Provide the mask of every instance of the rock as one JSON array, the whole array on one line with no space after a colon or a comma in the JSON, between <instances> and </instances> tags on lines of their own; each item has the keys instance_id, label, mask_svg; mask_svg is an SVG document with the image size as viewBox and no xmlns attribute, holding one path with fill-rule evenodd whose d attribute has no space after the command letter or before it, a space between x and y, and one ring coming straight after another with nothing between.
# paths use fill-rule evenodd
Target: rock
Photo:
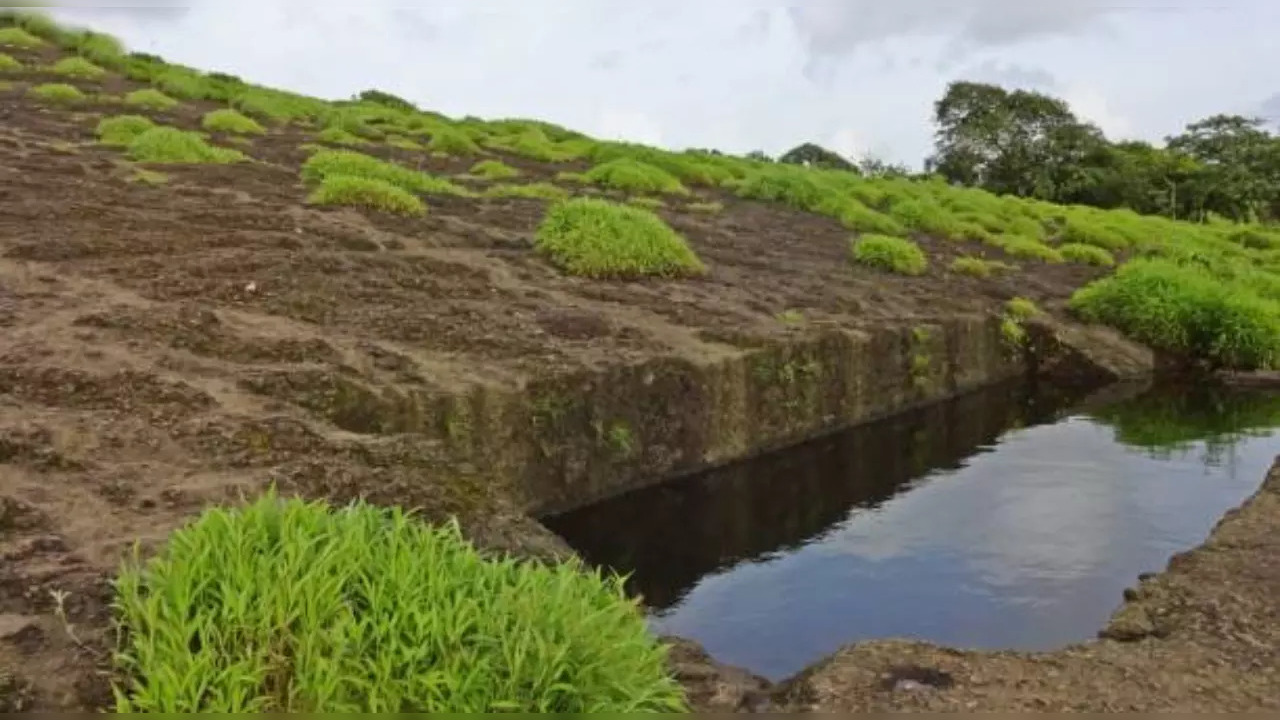
<instances>
[{"instance_id":1,"label":"rock","mask_svg":"<svg viewBox=\"0 0 1280 720\"><path fill-rule=\"evenodd\" d=\"M665 637L660 639L670 647L668 663L673 675L684 687L693 710L697 712L723 712L758 711L766 703L771 686L770 682L743 669L717 663L698 643L681 638Z\"/></svg>"},{"instance_id":2,"label":"rock","mask_svg":"<svg viewBox=\"0 0 1280 720\"><path fill-rule=\"evenodd\" d=\"M1127 604L1114 614L1110 622L1098 635L1103 638L1124 642L1133 642L1154 635L1156 631L1156 627L1148 612L1141 605L1133 604Z\"/></svg>"},{"instance_id":3,"label":"rock","mask_svg":"<svg viewBox=\"0 0 1280 720\"><path fill-rule=\"evenodd\" d=\"M1100 386L1114 382L1138 380L1153 375L1157 364L1155 353L1148 348L1129 340L1113 329L1045 318L1038 318L1028 322L1026 327L1030 335L1036 375L1064 386Z\"/></svg>"}]
</instances>

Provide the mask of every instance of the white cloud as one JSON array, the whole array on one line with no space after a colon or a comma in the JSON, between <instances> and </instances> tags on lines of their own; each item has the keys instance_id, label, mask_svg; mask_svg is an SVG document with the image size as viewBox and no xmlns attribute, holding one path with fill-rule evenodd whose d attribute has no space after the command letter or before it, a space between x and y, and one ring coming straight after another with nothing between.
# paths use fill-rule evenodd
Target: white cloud
<instances>
[{"instance_id":1,"label":"white cloud","mask_svg":"<svg viewBox=\"0 0 1280 720\"><path fill-rule=\"evenodd\" d=\"M587 131L626 133L633 139L744 152L759 148L775 154L807 140L870 149L885 159L917 166L931 148L931 105L950 81L975 68L1018 84L1054 82L1106 129L1155 140L1215 111L1251 112L1280 89L1272 29L1280 23L1280 5L1262 0L1239 0L1222 7L1192 6L1189 0L1080 0L1032 3L1015 0L730 0L659 0L627 4L586 0L443 0L414 4L369 0L362 3L196 0L183 11L130 8L60 7L57 16L83 19L120 36L133 47L192 65L235 73L254 81L339 98L375 86L448 114L539 118Z\"/></svg>"}]
</instances>

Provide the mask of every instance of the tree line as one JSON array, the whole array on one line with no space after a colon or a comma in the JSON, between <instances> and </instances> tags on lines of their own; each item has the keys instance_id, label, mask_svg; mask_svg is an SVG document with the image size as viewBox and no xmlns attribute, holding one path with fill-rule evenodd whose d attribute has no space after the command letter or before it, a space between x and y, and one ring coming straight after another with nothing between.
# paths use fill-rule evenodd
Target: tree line
<instances>
[{"instance_id":1,"label":"tree line","mask_svg":"<svg viewBox=\"0 0 1280 720\"><path fill-rule=\"evenodd\" d=\"M933 154L925 160L925 175L939 175L953 183L1063 204L1081 204L1104 208L1123 208L1187 220L1203 220L1212 214L1240 221L1280 222L1280 136L1271 133L1263 119L1222 113L1191 123L1161 144L1130 140L1112 142L1098 127L1077 117L1065 101L1039 92L1007 89L991 84L956 81L934 105L935 142ZM855 163L813 143L805 143L779 157L775 161L848 170L866 175L917 175L907 169L868 158ZM759 151L749 156L761 160L770 159Z\"/></svg>"}]
</instances>

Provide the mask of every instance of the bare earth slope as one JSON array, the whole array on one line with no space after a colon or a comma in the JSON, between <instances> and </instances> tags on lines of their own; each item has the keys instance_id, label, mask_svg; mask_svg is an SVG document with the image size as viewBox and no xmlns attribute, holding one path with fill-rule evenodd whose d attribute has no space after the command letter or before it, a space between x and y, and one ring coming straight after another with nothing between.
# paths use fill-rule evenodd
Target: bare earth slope
<instances>
[{"instance_id":1,"label":"bare earth slope","mask_svg":"<svg viewBox=\"0 0 1280 720\"><path fill-rule=\"evenodd\" d=\"M500 491L481 482L427 433L402 431L432 424L333 408L370 407L341 399L386 388L441 398L481 386L514 387L538 377L665 356L712 357L761 338L807 332L777 319L784 310L802 309L809 326L874 327L956 314L991 312L1017 294L1051 309L1099 271L1079 266L1027 263L1017 275L981 280L943 271L963 243L920 240L936 259L927 275L907 279L854 268L847 261L847 232L834 221L701 191L727 207L715 216L663 210L712 269L698 281L599 282L565 277L534 254L531 239L546 203L527 199L433 199L426 219L305 207L297 170L313 137L297 128L276 129L242 148L258 162L232 166L163 167L167 183L142 183L120 153L94 144L93 128L101 117L128 111L112 104L53 106L29 99L25 88L47 76L10 74L0 99L0 710L97 708L110 703L105 676L111 572L134 542L153 543L207 504L231 501L275 483L288 492L340 500L358 496L422 508L430 518L460 514L469 533L486 547L537 553L555 549ZM1176 637L1158 644L1041 659L1006 657L976 660L985 678L1007 677L993 697L867 694L859 668L877 668L879 653L941 666L969 662L963 656L916 647L856 650L815 671L787 697L826 708L953 705L970 697L988 707L1034 707L1033 701L1008 689L1014 678L1056 668L1071 694L1125 680L1130 706L1157 707L1157 698L1138 700L1164 667L1214 686L1237 677L1238 692L1170 701L1180 707L1265 707L1276 699L1275 655L1240 653L1244 639L1186 654ZM1240 562L1241 602L1229 604L1230 595L1187 595L1219 604L1223 623L1252 608L1265 625L1236 633L1275 648L1274 609L1257 592L1275 588L1275 564ZM422 152L376 148L367 151L444 175L461 175L475 159L435 157ZM156 119L193 130L209 104L188 103ZM567 169L506 157L535 181ZM1268 538L1251 536L1235 552L1275 554ZM90 89L118 94L137 87L115 77ZM1255 512L1272 513L1248 526L1256 529L1275 516L1274 495ZM1208 623L1211 608L1191 604L1186 615Z\"/></svg>"}]
</instances>

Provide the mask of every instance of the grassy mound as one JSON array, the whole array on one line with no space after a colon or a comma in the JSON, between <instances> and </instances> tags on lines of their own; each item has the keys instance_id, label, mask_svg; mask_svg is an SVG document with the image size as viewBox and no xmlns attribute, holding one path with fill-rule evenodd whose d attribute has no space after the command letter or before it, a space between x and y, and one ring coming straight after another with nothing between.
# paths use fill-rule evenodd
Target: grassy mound
<instances>
[{"instance_id":1,"label":"grassy mound","mask_svg":"<svg viewBox=\"0 0 1280 720\"><path fill-rule=\"evenodd\" d=\"M469 136L463 132L449 128L435 129L431 134L431 138L427 145L428 150L453 155L474 155L480 153L480 146Z\"/></svg>"},{"instance_id":2,"label":"grassy mound","mask_svg":"<svg viewBox=\"0 0 1280 720\"><path fill-rule=\"evenodd\" d=\"M302 166L302 179L312 182L319 182L330 176L337 175L366 178L385 182L411 192L468 196L474 193L450 181L353 151L325 149L315 153Z\"/></svg>"},{"instance_id":3,"label":"grassy mound","mask_svg":"<svg viewBox=\"0 0 1280 720\"><path fill-rule=\"evenodd\" d=\"M907 234L907 228L902 223L890 216L872 209L855 200L850 200L840 206L836 213L837 217L846 228L861 233L901 236Z\"/></svg>"},{"instance_id":4,"label":"grassy mound","mask_svg":"<svg viewBox=\"0 0 1280 720\"><path fill-rule=\"evenodd\" d=\"M965 256L954 259L950 266L950 270L955 273L980 278L987 278L999 273L1014 270L1015 266L1006 263L969 256Z\"/></svg>"},{"instance_id":5,"label":"grassy mound","mask_svg":"<svg viewBox=\"0 0 1280 720\"><path fill-rule=\"evenodd\" d=\"M28 91L32 96L44 101L58 103L73 103L85 100L87 96L76 87L68 84L58 83L49 83L35 86Z\"/></svg>"},{"instance_id":6,"label":"grassy mound","mask_svg":"<svg viewBox=\"0 0 1280 720\"><path fill-rule=\"evenodd\" d=\"M22 63L10 55L5 53L0 52L0 72L12 72L21 71L24 67Z\"/></svg>"},{"instance_id":7,"label":"grassy mound","mask_svg":"<svg viewBox=\"0 0 1280 720\"><path fill-rule=\"evenodd\" d=\"M86 80L97 80L105 77L107 73L105 69L82 57L67 57L57 62L50 68L51 72L68 77Z\"/></svg>"},{"instance_id":8,"label":"grassy mound","mask_svg":"<svg viewBox=\"0 0 1280 720\"><path fill-rule=\"evenodd\" d=\"M536 248L569 273L591 277L635 278L645 276L677 277L703 274L706 268L684 239L657 216L647 210L593 198L578 198L557 203L549 209L536 234Z\"/></svg>"},{"instance_id":9,"label":"grassy mound","mask_svg":"<svg viewBox=\"0 0 1280 720\"><path fill-rule=\"evenodd\" d=\"M238 151L209 145L199 133L184 131L171 127L159 126L139 134L128 146L128 154L133 160L141 162L160 163L223 164L245 161L247 157Z\"/></svg>"},{"instance_id":10,"label":"grassy mound","mask_svg":"<svg viewBox=\"0 0 1280 720\"><path fill-rule=\"evenodd\" d=\"M235 134L262 134L267 131L256 121L232 109L219 109L205 114L202 119L202 126L205 130Z\"/></svg>"},{"instance_id":11,"label":"grassy mound","mask_svg":"<svg viewBox=\"0 0 1280 720\"><path fill-rule=\"evenodd\" d=\"M147 117L136 115L124 115L105 118L99 122L96 128L96 133L101 143L113 146L127 147L139 136L156 127L155 123Z\"/></svg>"},{"instance_id":12,"label":"grassy mound","mask_svg":"<svg viewBox=\"0 0 1280 720\"><path fill-rule=\"evenodd\" d=\"M158 111L164 111L172 109L180 104L176 99L172 98L160 91L152 88L145 88L125 94L124 103L128 105Z\"/></svg>"},{"instance_id":13,"label":"grassy mound","mask_svg":"<svg viewBox=\"0 0 1280 720\"><path fill-rule=\"evenodd\" d=\"M492 160L485 160L477 163L469 170L470 174L490 180L501 180L514 178L519 176L520 172L516 169L500 161Z\"/></svg>"},{"instance_id":14,"label":"grassy mound","mask_svg":"<svg viewBox=\"0 0 1280 720\"><path fill-rule=\"evenodd\" d=\"M624 594L619 580L579 571L574 565L551 566L485 559L463 540L456 524L432 529L395 510L385 511L362 503L340 509L267 497L242 510L212 509L175 534L158 558L127 564L116 581L118 618L128 633L116 660L124 681L117 684L118 712L595 712L684 710L680 689L664 670L664 650L649 636L642 614Z\"/></svg>"},{"instance_id":15,"label":"grassy mound","mask_svg":"<svg viewBox=\"0 0 1280 720\"><path fill-rule=\"evenodd\" d=\"M628 159L618 159L595 166L584 175L585 181L604 187L630 193L665 193L685 195L690 193L677 177L659 167Z\"/></svg>"},{"instance_id":16,"label":"grassy mound","mask_svg":"<svg viewBox=\"0 0 1280 720\"><path fill-rule=\"evenodd\" d=\"M1063 258L1068 261L1104 267L1109 267L1115 265L1115 259L1111 252L1100 246L1079 243L1068 243L1057 248Z\"/></svg>"},{"instance_id":17,"label":"grassy mound","mask_svg":"<svg viewBox=\"0 0 1280 720\"><path fill-rule=\"evenodd\" d=\"M36 49L46 44L42 39L22 28L12 26L0 28L0 47L8 47L24 49Z\"/></svg>"},{"instance_id":18,"label":"grassy mound","mask_svg":"<svg viewBox=\"0 0 1280 720\"><path fill-rule=\"evenodd\" d=\"M499 198L513 197L550 200L555 201L569 198L572 194L567 190L550 183L542 182L521 184L507 183L494 185L485 191L486 196Z\"/></svg>"},{"instance_id":19,"label":"grassy mound","mask_svg":"<svg viewBox=\"0 0 1280 720\"><path fill-rule=\"evenodd\" d=\"M924 273L928 266L928 259L922 250L912 241L904 238L881 235L866 235L852 242L851 248L854 261L862 265L903 275L919 275Z\"/></svg>"},{"instance_id":20,"label":"grassy mound","mask_svg":"<svg viewBox=\"0 0 1280 720\"><path fill-rule=\"evenodd\" d=\"M1248 288L1216 279L1201 266L1185 266L1165 259L1139 259L1125 265L1113 276L1095 282L1076 292L1070 302L1071 308L1088 320L1109 324L1137 340L1155 348L1191 358L1203 359L1216 366L1243 369L1275 368L1280 365L1280 303L1260 296Z\"/></svg>"},{"instance_id":21,"label":"grassy mound","mask_svg":"<svg viewBox=\"0 0 1280 720\"><path fill-rule=\"evenodd\" d=\"M331 175L325 177L308 198L308 203L320 205L345 205L363 207L390 213L411 216L420 216L426 214L426 207L417 196L391 183L373 178L338 175Z\"/></svg>"}]
</instances>

